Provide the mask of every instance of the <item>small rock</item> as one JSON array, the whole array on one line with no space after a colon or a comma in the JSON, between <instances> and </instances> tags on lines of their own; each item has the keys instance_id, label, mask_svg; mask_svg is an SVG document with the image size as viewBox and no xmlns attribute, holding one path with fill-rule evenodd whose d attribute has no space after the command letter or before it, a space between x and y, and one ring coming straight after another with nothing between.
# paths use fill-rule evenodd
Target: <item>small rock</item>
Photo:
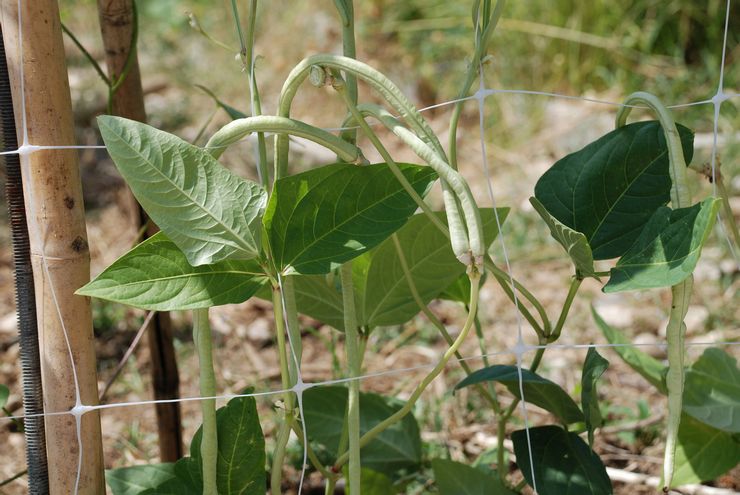
<instances>
[{"instance_id":1,"label":"small rock","mask_svg":"<svg viewBox=\"0 0 740 495\"><path fill-rule=\"evenodd\" d=\"M594 306L597 312L608 325L620 328L626 328L632 326L634 322L634 317L631 305L620 296L601 299L595 302Z\"/></svg>"},{"instance_id":2,"label":"small rock","mask_svg":"<svg viewBox=\"0 0 740 495\"><path fill-rule=\"evenodd\" d=\"M271 323L267 318L261 318L254 321L246 327L246 336L251 340L258 343L262 343L270 341L273 339L273 333Z\"/></svg>"},{"instance_id":3,"label":"small rock","mask_svg":"<svg viewBox=\"0 0 740 495\"><path fill-rule=\"evenodd\" d=\"M17 333L17 317L15 312L12 312L0 318L0 333Z\"/></svg>"},{"instance_id":4,"label":"small rock","mask_svg":"<svg viewBox=\"0 0 740 495\"><path fill-rule=\"evenodd\" d=\"M642 351L654 357L664 357L664 351L661 343L655 334L648 332L643 332L634 337L633 342Z\"/></svg>"}]
</instances>

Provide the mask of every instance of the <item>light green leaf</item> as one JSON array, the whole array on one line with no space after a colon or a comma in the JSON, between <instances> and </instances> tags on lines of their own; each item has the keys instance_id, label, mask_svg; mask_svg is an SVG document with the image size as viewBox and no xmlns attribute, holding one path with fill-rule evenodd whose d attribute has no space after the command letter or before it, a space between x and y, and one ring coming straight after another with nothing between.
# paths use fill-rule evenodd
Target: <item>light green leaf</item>
<instances>
[{"instance_id":1,"label":"light green leaf","mask_svg":"<svg viewBox=\"0 0 740 495\"><path fill-rule=\"evenodd\" d=\"M469 304L471 291L470 281L467 274L462 274L437 297L440 299L458 302L464 304ZM484 284L482 280L480 284Z\"/></svg>"},{"instance_id":2,"label":"light green leaf","mask_svg":"<svg viewBox=\"0 0 740 495\"><path fill-rule=\"evenodd\" d=\"M589 348L583 367L581 385L582 383L581 402L588 434L589 446L593 446L593 435L594 429L601 426L603 422L598 403L598 396L596 390L597 381L609 366L609 362L605 359L593 348Z\"/></svg>"},{"instance_id":3,"label":"light green leaf","mask_svg":"<svg viewBox=\"0 0 740 495\"><path fill-rule=\"evenodd\" d=\"M704 423L718 429L733 433L740 433L740 370L735 359L725 352L717 348L708 348L696 362L687 370L683 400L683 411Z\"/></svg>"},{"instance_id":4,"label":"light green leaf","mask_svg":"<svg viewBox=\"0 0 740 495\"><path fill-rule=\"evenodd\" d=\"M592 307L592 314L597 325L609 343L613 345L612 349L634 370L654 386L662 393L666 394L666 387L664 381L664 375L666 367L657 360L648 355L632 345L628 339L618 330L608 325Z\"/></svg>"},{"instance_id":5,"label":"light green leaf","mask_svg":"<svg viewBox=\"0 0 740 495\"><path fill-rule=\"evenodd\" d=\"M584 421L584 415L570 396L558 385L526 369L521 369L521 378L524 397L521 396L519 384L519 372L516 366L504 365L494 365L473 372L455 386L455 390L486 381L493 381L501 383L515 396L545 409L552 413L566 424Z\"/></svg>"},{"instance_id":6,"label":"light green leaf","mask_svg":"<svg viewBox=\"0 0 740 495\"><path fill-rule=\"evenodd\" d=\"M363 467L361 470L361 481L360 479L361 488L360 493L363 495L392 495L397 493L392 481L389 477L382 473L369 469ZM352 491L348 476L348 469L345 465L345 479L348 481L346 495L351 495Z\"/></svg>"},{"instance_id":7,"label":"light green leaf","mask_svg":"<svg viewBox=\"0 0 740 495\"><path fill-rule=\"evenodd\" d=\"M203 308L219 305L243 302L250 297L268 280L256 261L222 261L211 265L191 266L176 245L160 232L140 244L117 260L93 280L78 290L77 294L113 301L145 309L164 311Z\"/></svg>"},{"instance_id":8,"label":"light green leaf","mask_svg":"<svg viewBox=\"0 0 740 495\"><path fill-rule=\"evenodd\" d=\"M550 230L552 237L563 246L580 274L585 277L594 276L594 261L591 248L585 235L570 228L551 215L537 198L531 196L529 200L535 210L545 222Z\"/></svg>"},{"instance_id":9,"label":"light green leaf","mask_svg":"<svg viewBox=\"0 0 740 495\"><path fill-rule=\"evenodd\" d=\"M164 464L142 465L106 470L105 476L106 481L114 495L140 495L145 493L150 490L154 490L166 482L175 478L174 463L162 463Z\"/></svg>"},{"instance_id":10,"label":"light green leaf","mask_svg":"<svg viewBox=\"0 0 740 495\"><path fill-rule=\"evenodd\" d=\"M8 400L10 393L8 387L2 384L0 384L0 408L4 407L6 404Z\"/></svg>"},{"instance_id":11,"label":"light green leaf","mask_svg":"<svg viewBox=\"0 0 740 495\"><path fill-rule=\"evenodd\" d=\"M418 424L412 415L406 415L403 420L385 430L361 450L362 466L392 477L395 472L404 468L416 469L421 461L421 442ZM322 386L312 388L304 392L303 397L304 415L306 430L309 440L324 446L332 456L336 457L343 426L348 397L347 388L339 386ZM360 429L362 434L400 409L403 403L399 400L370 393L360 393Z\"/></svg>"},{"instance_id":12,"label":"light green leaf","mask_svg":"<svg viewBox=\"0 0 740 495\"><path fill-rule=\"evenodd\" d=\"M568 432L556 425L529 428L529 440L525 429L513 432L512 437L518 466L530 486L534 485L532 477L533 473L539 495L610 495L614 492L602 461L576 433ZM530 459L529 444L532 450Z\"/></svg>"},{"instance_id":13,"label":"light green leaf","mask_svg":"<svg viewBox=\"0 0 740 495\"><path fill-rule=\"evenodd\" d=\"M678 435L678 444L676 452L673 485L677 486L711 480L720 476L740 463L740 441L734 436L705 424L683 413L681 420Z\"/></svg>"},{"instance_id":14,"label":"light green leaf","mask_svg":"<svg viewBox=\"0 0 740 495\"><path fill-rule=\"evenodd\" d=\"M582 149L559 160L540 178L535 187L535 196L552 216L572 230L584 234L592 250L593 259L598 260L619 257L632 245L634 239L654 212L669 201L671 184L667 148L663 130L657 121L635 123L620 127L586 146ZM690 164L693 154L693 132L678 124L686 162Z\"/></svg>"},{"instance_id":15,"label":"light green leaf","mask_svg":"<svg viewBox=\"0 0 740 495\"><path fill-rule=\"evenodd\" d=\"M499 478L468 465L444 459L432 459L432 466L436 484L440 495L512 495L516 493L506 488L501 482Z\"/></svg>"},{"instance_id":16,"label":"light green leaf","mask_svg":"<svg viewBox=\"0 0 740 495\"><path fill-rule=\"evenodd\" d=\"M680 283L692 273L699 258L703 245L711 231L721 201L709 198L691 207L672 210L667 207L661 207L653 215L635 242L625 253L611 270L611 278L604 288L607 293L629 290L637 290L670 286Z\"/></svg>"},{"instance_id":17,"label":"light green leaf","mask_svg":"<svg viewBox=\"0 0 740 495\"><path fill-rule=\"evenodd\" d=\"M390 237L376 248L362 255L353 262L353 278L357 302L357 313L359 325L366 325L370 327L387 326L405 323L420 311L407 282L394 240ZM432 222L425 214L416 214L396 234L405 260L420 297L425 304L439 296L441 288L448 287L459 277L465 273L465 267L454 255L449 240ZM494 209L480 209L486 246L490 246L498 234L498 229ZM499 222L504 222L509 210L502 208L498 210ZM438 219L445 221L444 212L437 212Z\"/></svg>"},{"instance_id":18,"label":"light green leaf","mask_svg":"<svg viewBox=\"0 0 740 495\"><path fill-rule=\"evenodd\" d=\"M236 494L243 495L264 495L266 488L265 464L266 460L264 439L257 412L255 399L251 397L238 397L229 401L227 405L217 410L218 444L217 483L219 494L228 495ZM196 482L195 486L202 486L201 461L200 447L202 435L202 425L194 435L190 450L191 454L188 471Z\"/></svg>"},{"instance_id":19,"label":"light green leaf","mask_svg":"<svg viewBox=\"0 0 740 495\"><path fill-rule=\"evenodd\" d=\"M98 121L102 136L111 157L139 202L159 228L181 249L190 263L195 266L213 263L227 259L252 259L260 254L260 218L268 197L259 185L236 176L223 167L207 152L186 142L175 136L141 123L114 116L99 116Z\"/></svg>"},{"instance_id":20,"label":"light green leaf","mask_svg":"<svg viewBox=\"0 0 740 495\"><path fill-rule=\"evenodd\" d=\"M386 164L363 166L340 163L325 166L277 180L263 219L276 267L286 273L318 274L327 273L332 269L372 248L384 240L403 225L418 207L405 191ZM437 177L431 168L399 163L402 172L417 192L423 196Z\"/></svg>"}]
</instances>

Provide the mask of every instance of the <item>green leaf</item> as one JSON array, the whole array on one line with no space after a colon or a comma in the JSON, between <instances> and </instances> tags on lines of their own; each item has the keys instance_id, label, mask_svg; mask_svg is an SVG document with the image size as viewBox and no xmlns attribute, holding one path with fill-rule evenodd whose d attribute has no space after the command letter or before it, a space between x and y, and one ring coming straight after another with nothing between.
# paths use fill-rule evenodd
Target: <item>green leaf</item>
<instances>
[{"instance_id":1,"label":"green leaf","mask_svg":"<svg viewBox=\"0 0 740 495\"><path fill-rule=\"evenodd\" d=\"M612 487L604 466L600 459L576 433L568 432L556 425L529 428L529 443L526 429L513 432L512 437L517 463L522 473L530 486L534 486L532 475L533 471L536 484L537 492L541 495L612 495ZM529 444L532 450L530 459Z\"/></svg>"},{"instance_id":2,"label":"green leaf","mask_svg":"<svg viewBox=\"0 0 740 495\"><path fill-rule=\"evenodd\" d=\"M364 495L391 495L397 493L392 481L389 477L382 473L369 469L363 467L361 470L361 478L360 483L361 487L360 492ZM345 479L348 481L346 494L351 495L352 491L349 482L347 465L345 467Z\"/></svg>"},{"instance_id":3,"label":"green leaf","mask_svg":"<svg viewBox=\"0 0 740 495\"><path fill-rule=\"evenodd\" d=\"M8 400L10 393L9 389L6 385L0 384L0 408L4 407L6 404Z\"/></svg>"},{"instance_id":4,"label":"green leaf","mask_svg":"<svg viewBox=\"0 0 740 495\"><path fill-rule=\"evenodd\" d=\"M736 466L740 461L740 442L735 436L707 425L683 413L680 424L673 479L673 485L677 486L715 479Z\"/></svg>"},{"instance_id":5,"label":"green leaf","mask_svg":"<svg viewBox=\"0 0 740 495\"><path fill-rule=\"evenodd\" d=\"M225 103L216 96L215 93L205 86L198 84L193 85L198 88L204 92L211 97L216 105L225 111L232 120L235 120L248 117L248 115L233 107Z\"/></svg>"},{"instance_id":6,"label":"green leaf","mask_svg":"<svg viewBox=\"0 0 740 495\"><path fill-rule=\"evenodd\" d=\"M526 369L521 369L521 379L524 397L521 396L519 384L519 372L516 366L506 365L494 365L475 371L455 386L455 390L471 385L487 381L493 381L501 383L515 396L545 409L552 413L566 424L584 421L584 415L570 396L558 385Z\"/></svg>"},{"instance_id":7,"label":"green leaf","mask_svg":"<svg viewBox=\"0 0 740 495\"><path fill-rule=\"evenodd\" d=\"M609 366L609 362L605 359L593 348L589 348L583 367L581 385L582 383L581 401L586 425L588 432L589 447L593 445L593 433L594 429L601 426L603 422L598 403L598 396L596 390L597 381Z\"/></svg>"},{"instance_id":8,"label":"green leaf","mask_svg":"<svg viewBox=\"0 0 740 495\"><path fill-rule=\"evenodd\" d=\"M469 304L471 289L469 277L465 274L462 274L437 297L440 299L458 302L464 304Z\"/></svg>"},{"instance_id":9,"label":"green leaf","mask_svg":"<svg viewBox=\"0 0 740 495\"><path fill-rule=\"evenodd\" d=\"M156 490L161 485L170 480L175 479L174 463L162 463L164 464L142 465L106 470L105 476L106 481L114 495L140 495L150 490Z\"/></svg>"},{"instance_id":10,"label":"green leaf","mask_svg":"<svg viewBox=\"0 0 740 495\"><path fill-rule=\"evenodd\" d=\"M670 286L680 283L692 273L699 258L703 245L711 231L721 201L709 198L691 207L672 210L667 207L660 207L650 219L635 242L625 253L611 270L611 278L604 288L607 293L629 290L637 290Z\"/></svg>"},{"instance_id":11,"label":"green leaf","mask_svg":"<svg viewBox=\"0 0 740 495\"><path fill-rule=\"evenodd\" d=\"M404 419L385 430L361 450L362 466L392 477L394 473L405 468L416 469L421 461L421 441L418 424L412 414L408 414ZM332 456L336 457L343 426L348 397L347 388L339 386L323 386L311 388L303 393L303 405L306 430L309 440L324 446ZM363 434L401 408L403 403L398 400L370 393L360 393L360 429Z\"/></svg>"},{"instance_id":12,"label":"green leaf","mask_svg":"<svg viewBox=\"0 0 740 495\"><path fill-rule=\"evenodd\" d=\"M435 479L440 495L514 495L515 493L504 486L500 479L468 465L444 459L432 459L432 465Z\"/></svg>"},{"instance_id":13,"label":"green leaf","mask_svg":"<svg viewBox=\"0 0 740 495\"><path fill-rule=\"evenodd\" d=\"M257 184L237 177L222 166L207 152L184 141L177 137L144 124L118 117L100 115L98 122L102 136L111 157L139 202L159 228L181 249L190 263L195 266L213 263L227 259L251 259L259 256L261 226L259 221L267 200L265 191Z\"/></svg>"},{"instance_id":14,"label":"green leaf","mask_svg":"<svg viewBox=\"0 0 740 495\"><path fill-rule=\"evenodd\" d=\"M740 433L740 370L735 359L725 352L716 348L707 348L702 355L686 372L683 400L683 411L704 423L718 429L733 433Z\"/></svg>"},{"instance_id":15,"label":"green leaf","mask_svg":"<svg viewBox=\"0 0 740 495\"><path fill-rule=\"evenodd\" d=\"M612 349L621 357L623 361L655 387L663 394L667 393L666 387L664 381L665 366L657 360L648 355L632 345L628 339L618 330L608 325L592 307L592 314L597 325L609 343L613 345Z\"/></svg>"},{"instance_id":16,"label":"green leaf","mask_svg":"<svg viewBox=\"0 0 740 495\"><path fill-rule=\"evenodd\" d=\"M667 148L662 128L657 121L632 123L612 131L578 151L559 160L540 178L535 187L535 196L552 216L572 230L584 234L592 250L593 259L598 260L619 257L632 245L634 239L654 212L669 201L671 184ZM693 154L693 133L685 127L678 125L686 161L690 164Z\"/></svg>"},{"instance_id":17,"label":"green leaf","mask_svg":"<svg viewBox=\"0 0 740 495\"><path fill-rule=\"evenodd\" d=\"M550 230L552 237L563 246L580 274L585 277L594 276L595 272L594 267L594 260L591 248L585 235L570 228L551 215L537 198L531 196L529 200L535 210L545 222Z\"/></svg>"},{"instance_id":18,"label":"green leaf","mask_svg":"<svg viewBox=\"0 0 740 495\"><path fill-rule=\"evenodd\" d=\"M294 286L295 290L297 307L300 313L307 315L335 328L340 331L344 331L343 306L341 288L331 283L326 275L292 275L295 279Z\"/></svg>"},{"instance_id":19,"label":"green leaf","mask_svg":"<svg viewBox=\"0 0 740 495\"><path fill-rule=\"evenodd\" d=\"M372 248L384 240L403 225L418 207L385 164L362 166L340 163L326 166L280 179L276 182L265 213L264 222L276 267L286 273L318 274L327 273L332 269ZM398 164L403 174L420 195L425 195L436 176L431 168L407 164Z\"/></svg>"},{"instance_id":20,"label":"green leaf","mask_svg":"<svg viewBox=\"0 0 740 495\"><path fill-rule=\"evenodd\" d=\"M395 325L405 323L420 311L407 282L393 238L386 240L376 248L362 255L353 262L353 278L357 302L358 324L371 327ZM440 295L440 288L448 287L459 277L465 273L465 267L454 255L449 240L424 213L412 217L396 234L403 254L420 297L425 304ZM486 246L490 246L499 233L494 210L487 208L480 210ZM508 213L508 209L498 209L499 220L503 223ZM444 221L444 212L437 212L437 217Z\"/></svg>"},{"instance_id":21,"label":"green leaf","mask_svg":"<svg viewBox=\"0 0 740 495\"><path fill-rule=\"evenodd\" d=\"M243 302L253 295L268 279L255 260L241 261L237 260L223 261L209 265L191 266L176 245L160 232L138 245L117 260L93 280L78 290L76 294L94 297L145 309L164 311L194 309Z\"/></svg>"},{"instance_id":22,"label":"green leaf","mask_svg":"<svg viewBox=\"0 0 740 495\"><path fill-rule=\"evenodd\" d=\"M219 494L264 495L266 488L265 461L266 463L264 438L257 413L256 402L253 397L238 397L229 401L227 405L217 410L218 444L217 483ZM188 468L193 480L197 481L196 486L202 486L201 461L200 447L202 435L202 425L194 436L191 445L191 455Z\"/></svg>"}]
</instances>

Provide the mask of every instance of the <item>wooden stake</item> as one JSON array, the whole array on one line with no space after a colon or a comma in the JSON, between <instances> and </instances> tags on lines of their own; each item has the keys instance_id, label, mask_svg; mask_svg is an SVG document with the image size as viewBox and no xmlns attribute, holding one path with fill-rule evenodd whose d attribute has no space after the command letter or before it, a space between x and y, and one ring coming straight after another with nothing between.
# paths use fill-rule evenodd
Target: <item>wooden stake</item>
<instances>
[{"instance_id":1,"label":"wooden stake","mask_svg":"<svg viewBox=\"0 0 740 495\"><path fill-rule=\"evenodd\" d=\"M76 404L75 371L81 404L89 406L98 404L96 365L89 299L73 295L74 291L89 281L89 255L77 154L77 150L37 150L21 156L24 177L37 305L45 413L70 411ZM21 1L22 35L18 29L18 1L3 0L1 13L19 135L18 142L33 145L75 145L72 110L57 0ZM105 493L100 421L99 412L86 412L81 418L80 443L74 417L70 414L45 417L50 494L86 494ZM29 142L24 142L21 99L25 98L25 125ZM24 94L20 91L20 62L23 62ZM81 448L82 454L78 478L78 455Z\"/></svg>"},{"instance_id":2,"label":"wooden stake","mask_svg":"<svg viewBox=\"0 0 740 495\"><path fill-rule=\"evenodd\" d=\"M133 5L131 0L98 0L99 16L109 78L114 81L121 75L129 55L134 26ZM150 352L152 380L155 400L172 399L179 398L179 378L173 340L171 320L168 313L157 313L151 323L147 333ZM129 70L120 86L113 95L112 102L113 114L142 122L147 120L140 73L135 46L129 62ZM174 462L184 455L181 437L181 419L179 403L158 403L155 407L157 415L160 451L161 462ZM137 231L148 222L148 227L145 232L145 237L151 236L158 230L135 200L130 194L132 210L137 212L135 222Z\"/></svg>"}]
</instances>

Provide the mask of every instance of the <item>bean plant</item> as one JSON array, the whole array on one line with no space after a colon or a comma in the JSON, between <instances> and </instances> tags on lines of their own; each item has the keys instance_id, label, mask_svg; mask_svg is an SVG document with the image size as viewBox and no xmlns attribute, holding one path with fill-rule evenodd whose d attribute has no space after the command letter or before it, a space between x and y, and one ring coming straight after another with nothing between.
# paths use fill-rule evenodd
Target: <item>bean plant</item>
<instances>
[{"instance_id":1,"label":"bean plant","mask_svg":"<svg viewBox=\"0 0 740 495\"><path fill-rule=\"evenodd\" d=\"M537 374L548 344L558 340L584 278L606 279L605 293L670 287L672 298L667 335L668 367L629 346L615 348L625 361L668 397L663 487L715 477L733 466L740 456L735 435L740 429L736 391L740 378L735 362L721 350L709 349L685 374L683 338L694 269L717 213L719 199L690 200L687 167L693 156L693 133L674 122L668 110L650 93L634 93L617 114L616 129L555 163L537 182L531 204L572 261L573 275L558 316L553 320L536 296L495 263L488 252L510 209L480 208L457 168L456 133L463 102L457 103L451 119L449 145L446 150L420 112L387 76L355 58L352 0L335 0L342 18L345 56L317 53L299 62L285 80L274 116L261 115L253 64L254 14L257 2L252 0L246 36L236 21L249 83L252 117L237 113L201 147L141 123L107 115L97 119L107 150L144 209L162 231L122 256L77 293L155 311L190 310L200 370L202 425L191 442L190 456L173 463L119 468L107 473L113 493L248 494L281 493L288 441L295 434L310 465L322 474L329 495L343 478L353 494L401 493L422 467L420 429L411 412L431 382L452 362L471 333L485 337L477 316L482 283L497 283L535 332L539 343L532 361L521 367L495 363L474 371L465 361L455 361L467 375L454 389L473 387L496 421L498 443L494 470L484 470L446 459L430 460L439 494L513 494L529 485L541 494L610 494L613 490L603 462L592 449L595 431L604 424L598 403L597 383L609 364L593 347L583 363L580 405L557 384ZM269 466L256 401L248 389L217 410L209 307L245 302L254 296L272 300L282 391L274 412L276 428ZM382 327L405 324L421 311L438 330L449 346L406 400L359 391L368 337ZM302 381L303 358L299 314L306 314L343 333L347 383L316 387ZM348 109L340 133L332 133L291 117L293 99L306 83L332 88ZM459 96L466 97L478 77L505 2L473 1L474 53ZM227 148L251 134L258 134L259 183L238 177L217 162ZM289 155L291 136L312 140L336 154L337 162L295 173ZM518 470L510 471L504 443L521 400L548 410L553 422L511 432ZM462 302L468 316L455 338L428 306L435 298ZM418 157L418 163L397 163L370 124L386 127ZM647 106L659 120L625 124L633 105ZM441 184L444 211L434 211L425 199L436 180ZM384 160L370 165L356 140L359 131ZM595 323L613 345L628 342L594 312ZM367 84L384 105L357 102L357 81ZM264 135L274 134L274 170L268 170ZM697 439L712 434L708 450L695 448ZM607 272L596 268L600 260L617 260ZM515 399L504 402L504 389Z\"/></svg>"}]
</instances>

